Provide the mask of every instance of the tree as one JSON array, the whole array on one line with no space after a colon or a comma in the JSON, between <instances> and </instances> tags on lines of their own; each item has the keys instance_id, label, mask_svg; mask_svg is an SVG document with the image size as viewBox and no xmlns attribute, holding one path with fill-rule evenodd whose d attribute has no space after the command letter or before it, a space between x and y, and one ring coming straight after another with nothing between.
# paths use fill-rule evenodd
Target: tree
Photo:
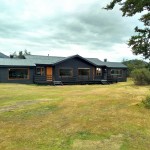
<instances>
[{"instance_id":1,"label":"tree","mask_svg":"<svg viewBox=\"0 0 150 150\"><path fill-rule=\"evenodd\" d=\"M148 63L142 60L135 59L133 60L123 60L123 62L122 63L128 67L128 76L131 76L131 72L135 70L136 69L143 69L143 68L147 69L148 67Z\"/></svg>"},{"instance_id":2,"label":"tree","mask_svg":"<svg viewBox=\"0 0 150 150\"><path fill-rule=\"evenodd\" d=\"M12 55L11 53L10 58L16 58L25 59L25 55L31 55L31 53L26 50L25 49L23 53L23 51L19 51L17 55L17 52L15 51Z\"/></svg>"},{"instance_id":3,"label":"tree","mask_svg":"<svg viewBox=\"0 0 150 150\"><path fill-rule=\"evenodd\" d=\"M105 9L108 10L112 10L116 4L118 4L122 7L120 9L122 12L124 17L125 16L132 16L138 13L141 13L142 11L141 17L139 20L144 23L145 28L143 29L139 29L136 25L135 29L136 35L132 36L131 37L128 42L128 44L132 49L133 54L138 55L138 54L142 54L143 55L145 59L150 59L150 24L150 0L112 0L112 2L109 2L111 3L107 5Z\"/></svg>"},{"instance_id":4,"label":"tree","mask_svg":"<svg viewBox=\"0 0 150 150\"><path fill-rule=\"evenodd\" d=\"M149 70L145 68L140 68L142 69L136 69L132 71L131 76L133 80L136 85L149 85L150 83L150 71Z\"/></svg>"}]
</instances>

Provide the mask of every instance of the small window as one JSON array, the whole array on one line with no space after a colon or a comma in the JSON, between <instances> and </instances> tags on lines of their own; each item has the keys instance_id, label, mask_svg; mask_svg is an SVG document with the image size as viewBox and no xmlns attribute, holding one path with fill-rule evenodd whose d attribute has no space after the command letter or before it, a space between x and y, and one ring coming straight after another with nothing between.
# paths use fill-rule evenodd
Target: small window
<instances>
[{"instance_id":1,"label":"small window","mask_svg":"<svg viewBox=\"0 0 150 150\"><path fill-rule=\"evenodd\" d=\"M29 69L23 68L13 68L8 70L9 72L9 79L29 79Z\"/></svg>"},{"instance_id":2,"label":"small window","mask_svg":"<svg viewBox=\"0 0 150 150\"><path fill-rule=\"evenodd\" d=\"M72 77L73 75L73 69L59 69L59 76L66 77Z\"/></svg>"},{"instance_id":3,"label":"small window","mask_svg":"<svg viewBox=\"0 0 150 150\"><path fill-rule=\"evenodd\" d=\"M90 69L88 68L82 68L78 69L78 75L81 76L89 76L90 74Z\"/></svg>"},{"instance_id":4,"label":"small window","mask_svg":"<svg viewBox=\"0 0 150 150\"><path fill-rule=\"evenodd\" d=\"M100 68L96 68L96 74L97 76L101 76L102 73L102 69Z\"/></svg>"},{"instance_id":5,"label":"small window","mask_svg":"<svg viewBox=\"0 0 150 150\"><path fill-rule=\"evenodd\" d=\"M37 67L36 70L36 75L41 75L39 76L45 75L45 71L44 67Z\"/></svg>"}]
</instances>

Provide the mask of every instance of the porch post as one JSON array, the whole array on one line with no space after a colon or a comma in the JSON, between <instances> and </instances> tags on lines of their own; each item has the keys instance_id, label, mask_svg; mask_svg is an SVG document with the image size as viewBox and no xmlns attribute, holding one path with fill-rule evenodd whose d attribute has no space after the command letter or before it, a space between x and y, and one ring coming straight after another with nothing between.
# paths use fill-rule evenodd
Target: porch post
<instances>
[{"instance_id":1,"label":"porch post","mask_svg":"<svg viewBox=\"0 0 150 150\"><path fill-rule=\"evenodd\" d=\"M107 69L105 67L104 72L104 79L107 80Z\"/></svg>"}]
</instances>

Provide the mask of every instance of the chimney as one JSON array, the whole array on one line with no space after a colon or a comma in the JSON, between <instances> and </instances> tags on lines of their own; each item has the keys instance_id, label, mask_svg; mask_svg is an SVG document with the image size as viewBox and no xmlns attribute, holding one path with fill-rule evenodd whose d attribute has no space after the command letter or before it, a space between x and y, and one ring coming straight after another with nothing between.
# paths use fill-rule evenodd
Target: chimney
<instances>
[{"instance_id":1,"label":"chimney","mask_svg":"<svg viewBox=\"0 0 150 150\"><path fill-rule=\"evenodd\" d=\"M104 62L107 62L107 59L104 59Z\"/></svg>"}]
</instances>

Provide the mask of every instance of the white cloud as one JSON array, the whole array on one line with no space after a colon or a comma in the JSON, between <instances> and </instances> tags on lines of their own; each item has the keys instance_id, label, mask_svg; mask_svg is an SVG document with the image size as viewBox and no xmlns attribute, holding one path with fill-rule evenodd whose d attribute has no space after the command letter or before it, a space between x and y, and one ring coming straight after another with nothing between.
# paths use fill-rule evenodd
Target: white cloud
<instances>
[{"instance_id":1,"label":"white cloud","mask_svg":"<svg viewBox=\"0 0 150 150\"><path fill-rule=\"evenodd\" d=\"M107 58L112 61L120 61L124 58L134 58L134 57L130 49L125 44L130 36L133 34L133 28L138 24L138 16L129 18L122 18L121 13L118 9L118 7L111 11L107 11L102 9L110 0L103 1L95 0L38 0L0 0L0 43L1 47L0 51L9 54L18 51L26 49L33 54L42 54L46 55L50 52L50 55L58 55L67 56L75 54L79 54L85 57L97 57L101 59Z\"/></svg>"}]
</instances>

